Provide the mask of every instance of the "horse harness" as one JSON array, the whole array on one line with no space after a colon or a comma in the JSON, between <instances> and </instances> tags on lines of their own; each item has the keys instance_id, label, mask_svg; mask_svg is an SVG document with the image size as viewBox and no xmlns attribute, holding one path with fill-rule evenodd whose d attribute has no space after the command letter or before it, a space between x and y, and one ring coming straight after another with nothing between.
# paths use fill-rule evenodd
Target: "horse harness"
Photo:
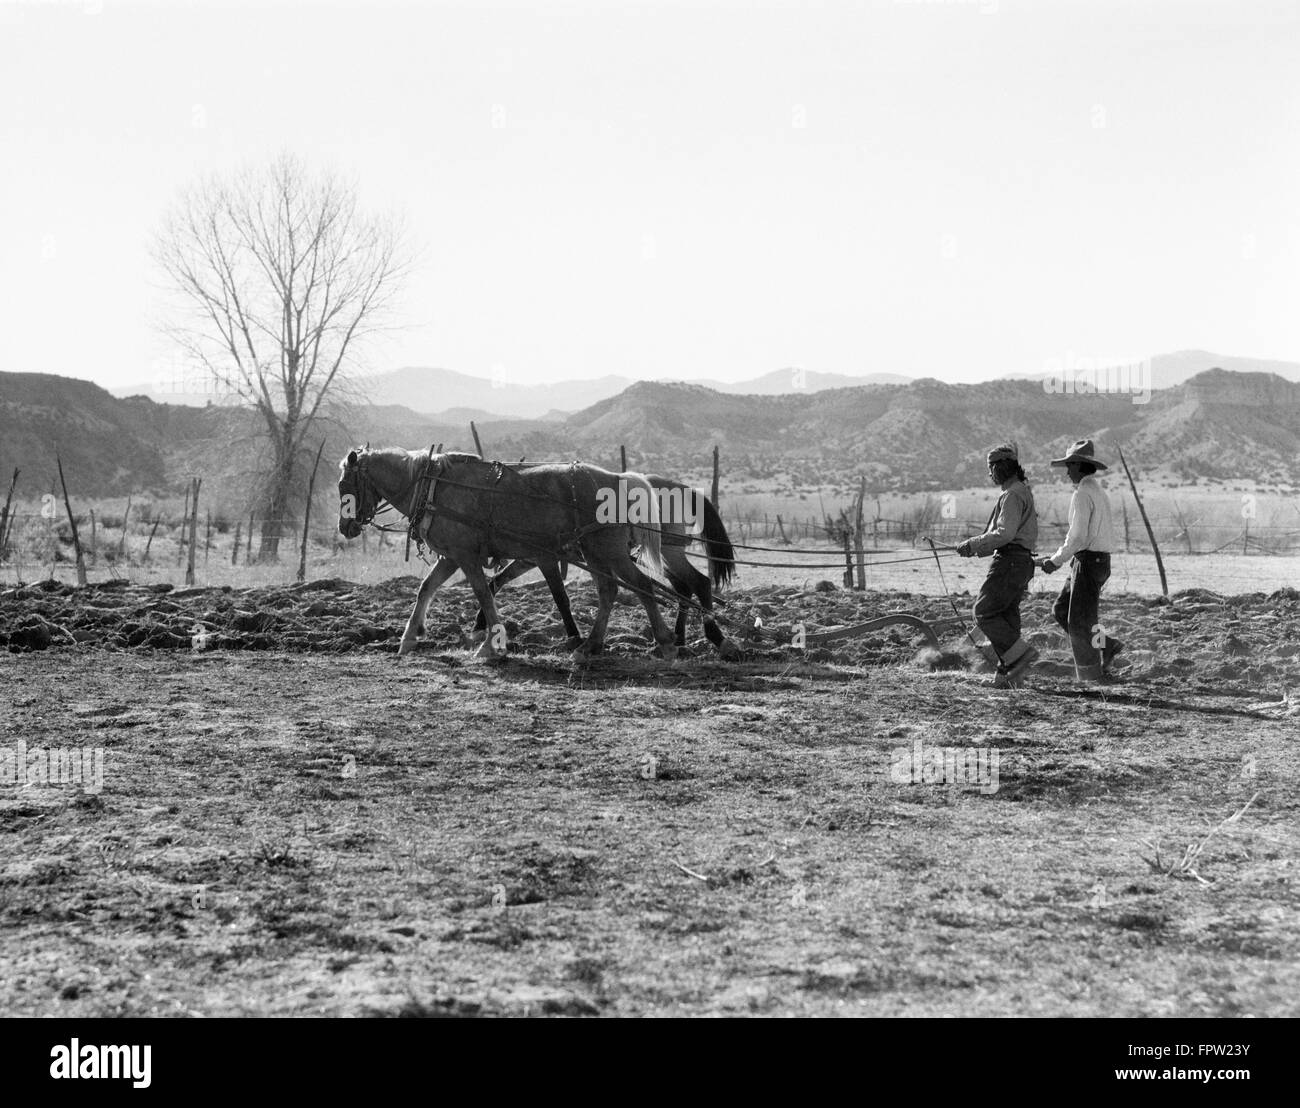
<instances>
[{"instance_id":1,"label":"horse harness","mask_svg":"<svg viewBox=\"0 0 1300 1108\"><path fill-rule=\"evenodd\" d=\"M494 496L489 496L485 519L475 518L445 506L437 506L436 499L439 484L460 485L444 476L454 464L445 454L436 454L432 444L416 482L410 508L407 542L407 557L409 561L410 541L414 539L421 558L427 545L424 539L438 517L467 526L491 538L494 531L530 542L534 535L507 528L493 522ZM576 477L580 463L574 461L568 466L573 530L569 535L556 534L554 555L581 554L579 544L586 535L605 526L596 522L582 527L580 523ZM492 486L499 485L508 467L499 461L492 461ZM498 568L499 557L489 560L490 568ZM519 493L525 497L535 494ZM495 492L495 487L484 491Z\"/></svg>"}]
</instances>

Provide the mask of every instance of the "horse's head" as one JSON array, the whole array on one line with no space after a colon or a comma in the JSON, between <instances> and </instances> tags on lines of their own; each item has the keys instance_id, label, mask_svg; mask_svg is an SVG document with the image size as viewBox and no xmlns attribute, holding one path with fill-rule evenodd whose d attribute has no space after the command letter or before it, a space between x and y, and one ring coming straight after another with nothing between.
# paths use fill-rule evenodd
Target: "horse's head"
<instances>
[{"instance_id":1,"label":"horse's head","mask_svg":"<svg viewBox=\"0 0 1300 1108\"><path fill-rule=\"evenodd\" d=\"M378 492L366 475L364 467L365 451L353 449L340 464L339 494L340 498L339 531L345 538L352 539L360 535L365 526L372 521L377 511L380 498Z\"/></svg>"}]
</instances>

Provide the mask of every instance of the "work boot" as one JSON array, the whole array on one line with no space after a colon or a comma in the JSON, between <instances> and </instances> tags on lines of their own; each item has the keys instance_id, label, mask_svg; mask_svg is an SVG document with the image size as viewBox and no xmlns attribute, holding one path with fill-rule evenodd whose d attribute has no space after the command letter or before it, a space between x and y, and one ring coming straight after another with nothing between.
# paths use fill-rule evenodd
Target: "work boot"
<instances>
[{"instance_id":1,"label":"work boot","mask_svg":"<svg viewBox=\"0 0 1300 1108\"><path fill-rule=\"evenodd\" d=\"M1015 687L1019 685L1030 667L1038 659L1039 654L1036 648L1028 646L1026 650L1017 658L1015 662L1005 667L1000 667L994 679L993 687L998 688Z\"/></svg>"},{"instance_id":2,"label":"work boot","mask_svg":"<svg viewBox=\"0 0 1300 1108\"><path fill-rule=\"evenodd\" d=\"M1120 640L1108 638L1106 644L1102 650L1102 666L1103 672L1108 673L1116 655L1122 651L1123 644Z\"/></svg>"}]
</instances>

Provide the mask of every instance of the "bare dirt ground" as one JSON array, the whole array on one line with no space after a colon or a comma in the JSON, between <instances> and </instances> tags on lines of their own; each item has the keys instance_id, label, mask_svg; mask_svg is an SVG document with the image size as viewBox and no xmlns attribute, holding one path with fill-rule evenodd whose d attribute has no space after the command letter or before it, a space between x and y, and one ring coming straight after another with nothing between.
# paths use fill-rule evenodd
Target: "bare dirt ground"
<instances>
[{"instance_id":1,"label":"bare dirt ground","mask_svg":"<svg viewBox=\"0 0 1300 1108\"><path fill-rule=\"evenodd\" d=\"M0 786L0 1011L17 1015L442 1015L539 1014L1300 1015L1299 770L1300 592L1227 596L1190 589L1167 604L1133 595L1104 596L1103 615L1127 645L1126 684L1088 693L1073 686L1047 593L1030 596L1024 621L1047 656L1026 689L995 692L951 634L938 657L902 627L803 653L769 640L743 640L744 661L724 664L706 651L671 665L649 656L640 607L616 608L608 655L579 667L558 647L563 636L544 588L523 587L501 598L517 649L503 665L477 662L464 645L475 607L467 589L446 588L435 601L427 646L399 664L393 651L414 590L413 578L365 586L334 580L246 591L38 586L0 592L0 749L102 748L103 791L40 782ZM733 627L831 627L894 610L951 617L943 599L906 592L849 593L784 584L732 591L725 612ZM998 770L995 787L910 781L916 743L925 765L933 748L969 749ZM594 601L586 584L572 588L580 623Z\"/></svg>"}]
</instances>

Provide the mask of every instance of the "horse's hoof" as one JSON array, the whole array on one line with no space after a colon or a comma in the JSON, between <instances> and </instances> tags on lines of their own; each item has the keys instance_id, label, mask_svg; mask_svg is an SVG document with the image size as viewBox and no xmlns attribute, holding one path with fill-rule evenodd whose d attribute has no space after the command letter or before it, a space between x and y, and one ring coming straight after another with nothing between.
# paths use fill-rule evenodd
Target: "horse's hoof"
<instances>
[{"instance_id":1,"label":"horse's hoof","mask_svg":"<svg viewBox=\"0 0 1300 1108\"><path fill-rule=\"evenodd\" d=\"M564 648L569 651L574 651L581 647L585 641L582 636L570 636L565 641Z\"/></svg>"},{"instance_id":2,"label":"horse's hoof","mask_svg":"<svg viewBox=\"0 0 1300 1108\"><path fill-rule=\"evenodd\" d=\"M489 661L500 661L505 659L506 655L505 651L499 652L495 650L491 639L485 639L480 647L475 653L475 657Z\"/></svg>"},{"instance_id":3,"label":"horse's hoof","mask_svg":"<svg viewBox=\"0 0 1300 1108\"><path fill-rule=\"evenodd\" d=\"M574 652L575 657L584 658L591 658L602 652L603 648L603 644L597 643L595 644L589 639L582 642Z\"/></svg>"},{"instance_id":4,"label":"horse's hoof","mask_svg":"<svg viewBox=\"0 0 1300 1108\"><path fill-rule=\"evenodd\" d=\"M655 649L665 662L672 663L678 660L679 652L676 646L672 644L662 645Z\"/></svg>"},{"instance_id":5,"label":"horse's hoof","mask_svg":"<svg viewBox=\"0 0 1300 1108\"><path fill-rule=\"evenodd\" d=\"M397 653L399 658L403 657L415 651L417 642L413 639L403 638L399 645Z\"/></svg>"}]
</instances>

